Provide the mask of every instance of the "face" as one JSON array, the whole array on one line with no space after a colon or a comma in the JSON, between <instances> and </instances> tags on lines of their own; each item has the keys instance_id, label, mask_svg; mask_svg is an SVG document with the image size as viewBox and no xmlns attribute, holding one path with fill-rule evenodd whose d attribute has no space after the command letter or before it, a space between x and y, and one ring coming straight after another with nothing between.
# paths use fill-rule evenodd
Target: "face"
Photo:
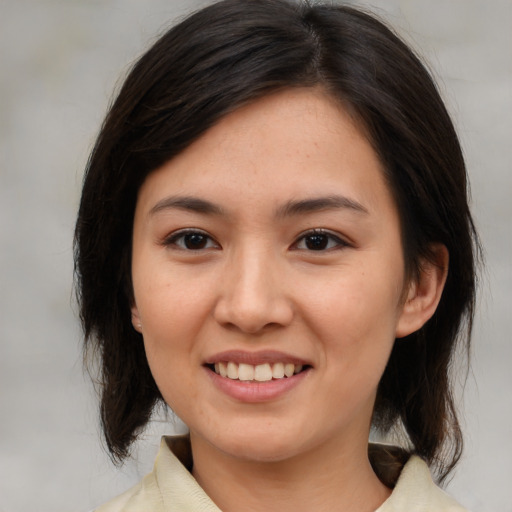
<instances>
[{"instance_id":1,"label":"face","mask_svg":"<svg viewBox=\"0 0 512 512\"><path fill-rule=\"evenodd\" d=\"M398 214L377 156L349 114L317 89L299 89L276 93L231 113L175 158L148 176L140 190L134 220L132 272L135 299L132 311L134 327L142 332L150 368L165 401L190 428L192 439L204 441L218 451L248 460L281 460L331 444L366 444L377 387L403 319L404 265Z\"/></svg>"}]
</instances>

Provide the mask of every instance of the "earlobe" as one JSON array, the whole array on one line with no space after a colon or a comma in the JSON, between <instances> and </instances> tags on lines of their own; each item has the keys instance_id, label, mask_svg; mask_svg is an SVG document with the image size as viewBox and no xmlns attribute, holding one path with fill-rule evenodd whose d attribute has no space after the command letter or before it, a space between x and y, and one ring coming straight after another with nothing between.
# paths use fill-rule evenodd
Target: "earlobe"
<instances>
[{"instance_id":1,"label":"earlobe","mask_svg":"<svg viewBox=\"0 0 512 512\"><path fill-rule=\"evenodd\" d=\"M134 328L137 332L142 333L142 325L137 307L134 304L131 308L131 318L132 324Z\"/></svg>"},{"instance_id":2,"label":"earlobe","mask_svg":"<svg viewBox=\"0 0 512 512\"><path fill-rule=\"evenodd\" d=\"M431 247L432 253L432 258L426 259L421 262L421 266L418 277L410 282L407 296L405 301L397 324L396 335L397 338L404 337L420 329L434 314L440 301L448 273L449 259L449 254L447 248L441 244L436 244Z\"/></svg>"}]
</instances>

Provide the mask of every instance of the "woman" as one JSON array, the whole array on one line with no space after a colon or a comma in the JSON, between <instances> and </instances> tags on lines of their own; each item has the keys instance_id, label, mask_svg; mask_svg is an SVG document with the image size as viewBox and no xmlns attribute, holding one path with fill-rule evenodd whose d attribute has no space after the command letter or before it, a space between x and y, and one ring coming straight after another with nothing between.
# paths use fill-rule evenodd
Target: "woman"
<instances>
[{"instance_id":1,"label":"woman","mask_svg":"<svg viewBox=\"0 0 512 512\"><path fill-rule=\"evenodd\" d=\"M190 427L188 437L164 438L154 471L137 486L98 511L253 510L455 511L464 510L433 484L428 468L441 483L461 456L462 440L451 393L449 370L457 340L468 346L474 304L476 235L467 203L465 167L455 130L429 74L407 46L379 21L350 7L299 4L278 0L226 0L203 9L166 33L135 65L108 114L88 164L76 229L76 265L79 302L87 347L97 349L101 362L101 414L106 443L115 460L123 460L157 404L164 402ZM402 448L367 443L371 426L385 434L398 430L405 440Z\"/></svg>"}]
</instances>

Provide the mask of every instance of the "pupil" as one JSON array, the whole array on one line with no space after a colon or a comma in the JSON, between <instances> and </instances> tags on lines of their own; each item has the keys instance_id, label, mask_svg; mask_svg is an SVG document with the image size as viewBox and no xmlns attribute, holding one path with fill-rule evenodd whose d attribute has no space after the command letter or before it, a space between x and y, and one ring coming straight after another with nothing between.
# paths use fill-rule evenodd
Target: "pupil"
<instances>
[{"instance_id":1,"label":"pupil","mask_svg":"<svg viewBox=\"0 0 512 512\"><path fill-rule=\"evenodd\" d=\"M207 237L199 233L186 234L184 241L185 241L185 246L189 249L201 249L205 247L207 242Z\"/></svg>"},{"instance_id":2,"label":"pupil","mask_svg":"<svg viewBox=\"0 0 512 512\"><path fill-rule=\"evenodd\" d=\"M318 234L316 235L311 235L306 238L306 245L308 249L313 250L322 250L326 248L328 243L328 238L326 235Z\"/></svg>"}]
</instances>

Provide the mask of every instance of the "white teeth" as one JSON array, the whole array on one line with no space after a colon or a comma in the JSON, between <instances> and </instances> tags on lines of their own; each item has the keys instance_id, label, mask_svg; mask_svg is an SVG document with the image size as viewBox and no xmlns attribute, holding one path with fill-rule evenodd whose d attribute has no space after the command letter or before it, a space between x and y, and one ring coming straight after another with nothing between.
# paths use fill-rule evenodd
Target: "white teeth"
<instances>
[{"instance_id":1,"label":"white teeth","mask_svg":"<svg viewBox=\"0 0 512 512\"><path fill-rule=\"evenodd\" d=\"M254 370L254 380L263 382L272 380L273 375L272 370L270 366L270 364L266 363L265 364L257 365Z\"/></svg>"},{"instance_id":2,"label":"white teeth","mask_svg":"<svg viewBox=\"0 0 512 512\"><path fill-rule=\"evenodd\" d=\"M243 364L239 364L238 369L238 379L242 381L249 381L254 379L254 375L255 371L254 366L241 363Z\"/></svg>"},{"instance_id":3,"label":"white teeth","mask_svg":"<svg viewBox=\"0 0 512 512\"><path fill-rule=\"evenodd\" d=\"M281 379L285 377L291 377L295 374L300 373L303 369L303 365L290 363L265 363L258 365L253 365L242 363L238 364L230 361L231 362L218 362L214 364L215 373L223 377L228 378L233 380L265 382L274 379Z\"/></svg>"},{"instance_id":4,"label":"white teeth","mask_svg":"<svg viewBox=\"0 0 512 512\"><path fill-rule=\"evenodd\" d=\"M238 365L232 362L228 362L227 367L227 377L231 379L238 379Z\"/></svg>"},{"instance_id":5,"label":"white teeth","mask_svg":"<svg viewBox=\"0 0 512 512\"><path fill-rule=\"evenodd\" d=\"M291 363L288 363L284 365L284 372L286 376L287 377L292 377L290 376L294 375L295 365Z\"/></svg>"},{"instance_id":6,"label":"white teeth","mask_svg":"<svg viewBox=\"0 0 512 512\"><path fill-rule=\"evenodd\" d=\"M284 364L282 363L275 363L272 368L272 374L273 378L278 379L283 378L285 374L284 369Z\"/></svg>"}]
</instances>

